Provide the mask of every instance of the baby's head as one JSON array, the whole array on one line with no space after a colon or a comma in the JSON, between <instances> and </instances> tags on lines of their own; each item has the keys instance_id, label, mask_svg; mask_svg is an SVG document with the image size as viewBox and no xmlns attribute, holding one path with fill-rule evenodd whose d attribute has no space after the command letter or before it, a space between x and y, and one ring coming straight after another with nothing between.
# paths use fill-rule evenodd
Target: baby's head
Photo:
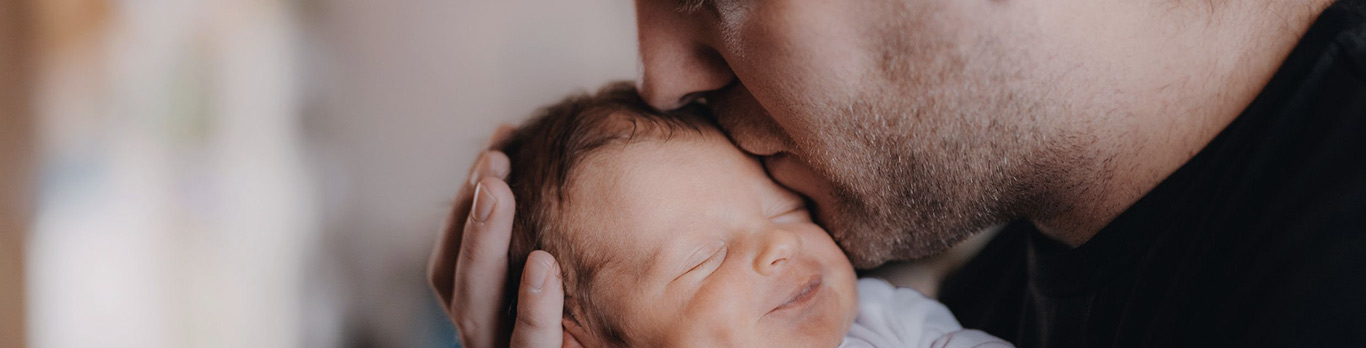
<instances>
[{"instance_id":1,"label":"baby's head","mask_svg":"<svg viewBox=\"0 0 1366 348\"><path fill-rule=\"evenodd\" d=\"M507 181L518 200L509 257L512 282L517 282L528 253L539 248L550 252L561 265L566 293L564 323L569 332L588 346L733 346L837 346L856 315L855 277L850 263L826 232L812 221L802 198L773 182L758 161L733 146L700 109L656 112L644 103L630 84L616 83L591 96L573 97L543 110L499 147L510 157L512 167ZM516 296L515 287L509 287L509 296Z\"/></svg>"}]
</instances>

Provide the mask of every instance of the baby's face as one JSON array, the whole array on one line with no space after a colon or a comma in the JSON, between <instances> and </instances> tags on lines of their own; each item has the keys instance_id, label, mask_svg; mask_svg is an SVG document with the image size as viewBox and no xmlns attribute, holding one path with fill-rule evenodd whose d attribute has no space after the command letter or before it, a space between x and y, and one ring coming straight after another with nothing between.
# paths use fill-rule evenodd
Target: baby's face
<instances>
[{"instance_id":1,"label":"baby's face","mask_svg":"<svg viewBox=\"0 0 1366 348\"><path fill-rule=\"evenodd\" d=\"M634 345L657 347L836 347L856 315L855 276L851 264L824 229L814 224L800 197L773 182L755 159L748 157L717 132L709 129L704 136L680 133L674 139L637 141L622 148L605 150L584 162L576 174L570 213L578 237L609 248L611 262L600 269L592 290Z\"/></svg>"}]
</instances>

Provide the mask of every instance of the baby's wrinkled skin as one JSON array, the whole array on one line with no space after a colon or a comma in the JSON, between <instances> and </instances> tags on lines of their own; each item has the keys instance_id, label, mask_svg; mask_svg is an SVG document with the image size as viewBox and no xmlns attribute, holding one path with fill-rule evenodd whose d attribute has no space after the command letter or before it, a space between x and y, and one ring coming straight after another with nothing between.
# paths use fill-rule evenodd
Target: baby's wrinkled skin
<instances>
[{"instance_id":1,"label":"baby's wrinkled skin","mask_svg":"<svg viewBox=\"0 0 1366 348\"><path fill-rule=\"evenodd\" d=\"M568 220L581 222L570 228L581 241L606 246L612 261L599 270L591 288L603 307L613 322L619 323L628 345L647 347L836 347L848 330L857 312L856 278L850 262L823 228L814 224L802 198L772 181L756 159L745 154L716 130L707 129L700 135L682 132L669 139L640 139L608 147L578 165L565 213ZM568 331L587 346L603 346L603 339L566 319Z\"/></svg>"}]
</instances>

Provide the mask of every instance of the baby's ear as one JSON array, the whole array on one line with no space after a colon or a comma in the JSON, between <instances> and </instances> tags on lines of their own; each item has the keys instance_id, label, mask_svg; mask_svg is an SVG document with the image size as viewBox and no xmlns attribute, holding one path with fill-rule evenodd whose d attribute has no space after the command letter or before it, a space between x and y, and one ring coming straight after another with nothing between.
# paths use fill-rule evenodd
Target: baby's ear
<instances>
[{"instance_id":1,"label":"baby's ear","mask_svg":"<svg viewBox=\"0 0 1366 348\"><path fill-rule=\"evenodd\" d=\"M591 337L587 335L587 331L574 320L570 318L564 318L562 321L562 325L564 329L563 338L563 348L583 348L587 346L582 343L591 340Z\"/></svg>"}]
</instances>

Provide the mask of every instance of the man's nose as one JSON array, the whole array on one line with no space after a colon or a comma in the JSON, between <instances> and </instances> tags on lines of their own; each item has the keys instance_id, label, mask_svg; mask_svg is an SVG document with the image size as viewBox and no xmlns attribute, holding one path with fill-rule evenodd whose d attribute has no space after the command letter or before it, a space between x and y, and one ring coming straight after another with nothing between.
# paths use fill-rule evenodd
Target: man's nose
<instances>
[{"instance_id":1,"label":"man's nose","mask_svg":"<svg viewBox=\"0 0 1366 348\"><path fill-rule=\"evenodd\" d=\"M754 268L759 274L767 276L779 274L802 250L802 244L800 238L794 233L785 229L772 229L759 236L760 248L759 256L755 260Z\"/></svg>"},{"instance_id":2,"label":"man's nose","mask_svg":"<svg viewBox=\"0 0 1366 348\"><path fill-rule=\"evenodd\" d=\"M675 10L664 1L641 0L636 2L637 10L639 45L643 67L640 89L643 98L654 107L665 110L678 108L705 92L723 88L733 80L734 76L721 54L706 42L705 29L692 16Z\"/></svg>"}]
</instances>

